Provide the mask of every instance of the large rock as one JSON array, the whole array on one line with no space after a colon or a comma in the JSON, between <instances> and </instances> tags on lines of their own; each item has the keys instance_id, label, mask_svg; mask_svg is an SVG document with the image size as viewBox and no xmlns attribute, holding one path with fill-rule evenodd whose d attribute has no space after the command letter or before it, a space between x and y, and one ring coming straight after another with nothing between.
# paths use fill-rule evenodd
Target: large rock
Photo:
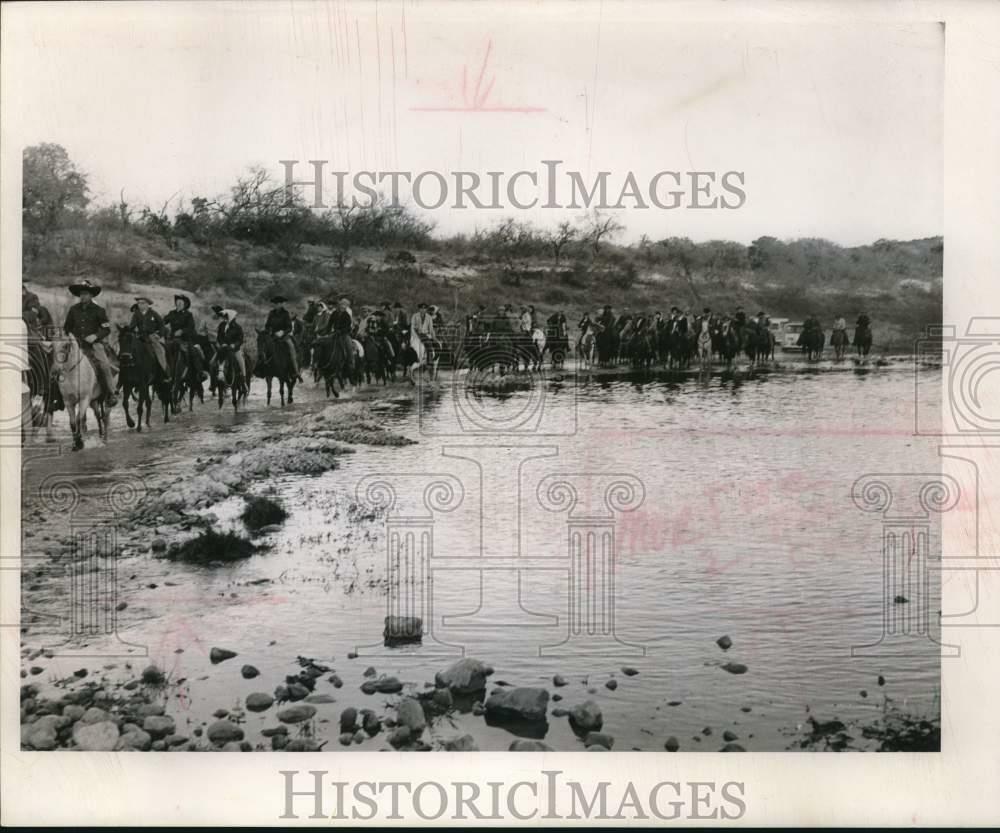
<instances>
[{"instance_id":1,"label":"large rock","mask_svg":"<svg viewBox=\"0 0 1000 833\"><path fill-rule=\"evenodd\" d=\"M143 731L147 733L154 739L159 739L174 733L175 729L175 722L173 718L166 716L157 716L153 715L146 718L142 727Z\"/></svg>"},{"instance_id":2,"label":"large rock","mask_svg":"<svg viewBox=\"0 0 1000 833\"><path fill-rule=\"evenodd\" d=\"M148 733L140 729L135 728L121 735L116 746L116 751L147 751L151 748L152 738Z\"/></svg>"},{"instance_id":3,"label":"large rock","mask_svg":"<svg viewBox=\"0 0 1000 833\"><path fill-rule=\"evenodd\" d=\"M38 719L35 723L26 725L22 729L22 744L30 745L33 749L41 751L48 751L57 747L57 731L66 723L66 718L61 718L54 715L47 715Z\"/></svg>"},{"instance_id":4,"label":"large rock","mask_svg":"<svg viewBox=\"0 0 1000 833\"><path fill-rule=\"evenodd\" d=\"M261 712L267 710L274 703L274 699L271 695L264 692L255 692L248 695L245 702L247 710L254 712Z\"/></svg>"},{"instance_id":5,"label":"large rock","mask_svg":"<svg viewBox=\"0 0 1000 833\"><path fill-rule=\"evenodd\" d=\"M437 686L449 688L454 694L475 694L486 689L486 678L494 672L492 667L478 660L471 658L462 658L447 669L436 674L435 681Z\"/></svg>"},{"instance_id":6,"label":"large rock","mask_svg":"<svg viewBox=\"0 0 1000 833\"><path fill-rule=\"evenodd\" d=\"M303 703L299 703L294 705L287 707L277 712L277 716L278 720L284 723L299 723L311 719L316 713L316 707Z\"/></svg>"},{"instance_id":7,"label":"large rock","mask_svg":"<svg viewBox=\"0 0 1000 833\"><path fill-rule=\"evenodd\" d=\"M397 714L397 725L407 727L413 736L419 736L426 727L426 718L422 706L419 701L411 697L407 697L400 701L396 708Z\"/></svg>"},{"instance_id":8,"label":"large rock","mask_svg":"<svg viewBox=\"0 0 1000 833\"><path fill-rule=\"evenodd\" d=\"M231 742L243 740L244 734L243 729L233 722L226 720L219 720L208 727L206 734L210 741L217 744L225 744Z\"/></svg>"},{"instance_id":9,"label":"large rock","mask_svg":"<svg viewBox=\"0 0 1000 833\"><path fill-rule=\"evenodd\" d=\"M517 687L494 691L485 703L487 718L499 721L510 720L523 720L531 722L542 722L546 720L549 694L545 688Z\"/></svg>"},{"instance_id":10,"label":"large rock","mask_svg":"<svg viewBox=\"0 0 1000 833\"><path fill-rule=\"evenodd\" d=\"M113 751L118 743L120 733L117 725L111 720L90 724L84 724L79 722L74 726L73 737L78 748L85 751Z\"/></svg>"},{"instance_id":11,"label":"large rock","mask_svg":"<svg viewBox=\"0 0 1000 833\"><path fill-rule=\"evenodd\" d=\"M603 725L603 716L600 706L593 700L588 700L581 704L574 706L570 711L569 718L572 726L576 729L583 732L599 731Z\"/></svg>"},{"instance_id":12,"label":"large rock","mask_svg":"<svg viewBox=\"0 0 1000 833\"><path fill-rule=\"evenodd\" d=\"M383 635L385 644L390 645L420 642L422 638L423 626L421 618L417 617L395 616L386 616Z\"/></svg>"},{"instance_id":13,"label":"large rock","mask_svg":"<svg viewBox=\"0 0 1000 833\"><path fill-rule=\"evenodd\" d=\"M554 750L546 744L538 740L516 739L510 745L508 751L523 752L550 752Z\"/></svg>"},{"instance_id":14,"label":"large rock","mask_svg":"<svg viewBox=\"0 0 1000 833\"><path fill-rule=\"evenodd\" d=\"M607 734L599 732L589 732L584 739L584 743L586 747L597 745L605 748L611 750L614 744L614 738Z\"/></svg>"},{"instance_id":15,"label":"large rock","mask_svg":"<svg viewBox=\"0 0 1000 833\"><path fill-rule=\"evenodd\" d=\"M342 732L348 732L353 733L357 724L358 712L356 708L352 707L348 707L343 710L339 718L339 724Z\"/></svg>"},{"instance_id":16,"label":"large rock","mask_svg":"<svg viewBox=\"0 0 1000 833\"><path fill-rule=\"evenodd\" d=\"M403 689L403 685L397 677L393 676L384 676L375 681L375 688L378 693L398 693Z\"/></svg>"},{"instance_id":17,"label":"large rock","mask_svg":"<svg viewBox=\"0 0 1000 833\"><path fill-rule=\"evenodd\" d=\"M110 720L110 715L103 709L95 707L89 707L79 721L80 723L87 724L93 724Z\"/></svg>"},{"instance_id":18,"label":"large rock","mask_svg":"<svg viewBox=\"0 0 1000 833\"><path fill-rule=\"evenodd\" d=\"M399 726L388 736L388 741L395 749L408 744L412 738L412 734L409 728L405 726Z\"/></svg>"}]
</instances>

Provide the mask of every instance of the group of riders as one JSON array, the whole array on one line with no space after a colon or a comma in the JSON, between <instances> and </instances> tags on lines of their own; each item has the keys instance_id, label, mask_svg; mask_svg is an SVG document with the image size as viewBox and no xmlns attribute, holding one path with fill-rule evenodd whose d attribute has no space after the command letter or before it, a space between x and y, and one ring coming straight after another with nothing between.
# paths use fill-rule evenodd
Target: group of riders
<instances>
[{"instance_id":1,"label":"group of riders","mask_svg":"<svg viewBox=\"0 0 1000 833\"><path fill-rule=\"evenodd\" d=\"M216 304L210 308L214 326L197 327L189 296L174 295L174 308L161 315L148 295L136 297L127 324L117 325L118 352L112 348L112 325L105 309L96 302L102 287L85 279L68 286L77 300L69 309L61 330L92 364L104 406L113 406L122 391L129 425L128 400L144 373L153 392L176 413L186 392L191 404L206 380L222 406L223 391L231 391L234 409L247 394L252 376L267 379L267 398L270 403L272 378L278 379L282 403L301 379L303 365L326 382L328 394L337 395L336 386L394 379L398 367L411 379L424 367L433 375L442 358L448 367L491 368L504 372L540 367L547 353L555 369L562 366L570 350L570 325L561 310L542 319L532 305L500 305L491 312L482 303L462 321L446 322L439 307L421 302L410 315L398 301L353 312L349 296L310 300L301 318L287 307L288 298L275 294L262 331L257 332L255 355L249 357L237 311ZM776 338L766 312L750 318L740 306L731 313L717 313L707 306L697 316L674 305L666 317L660 313L616 314L608 304L595 313L585 312L576 327L575 344L581 367L609 367L625 362L645 368L658 361L671 368L685 368L697 359L703 367L718 358L728 363L744 352L752 363L773 358ZM48 311L22 281L22 311L28 332L37 343L58 332ZM798 344L812 356L823 349L825 334L815 314L805 320ZM854 343L865 356L871 345L871 320L863 312L856 321ZM839 357L850 342L844 317L833 324L831 342Z\"/></svg>"}]
</instances>

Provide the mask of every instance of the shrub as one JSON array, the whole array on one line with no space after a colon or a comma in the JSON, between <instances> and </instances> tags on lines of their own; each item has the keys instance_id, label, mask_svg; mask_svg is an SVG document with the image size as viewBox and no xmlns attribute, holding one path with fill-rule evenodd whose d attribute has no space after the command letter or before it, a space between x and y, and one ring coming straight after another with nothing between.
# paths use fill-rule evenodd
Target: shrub
<instances>
[{"instance_id":1,"label":"shrub","mask_svg":"<svg viewBox=\"0 0 1000 833\"><path fill-rule=\"evenodd\" d=\"M246 499L246 505L241 515L241 519L248 529L255 531L267 526L282 523L289 515L280 503L265 497L257 496L252 496Z\"/></svg>"},{"instance_id":2,"label":"shrub","mask_svg":"<svg viewBox=\"0 0 1000 833\"><path fill-rule=\"evenodd\" d=\"M204 564L215 562L230 562L248 558L260 549L248 540L232 532L221 533L209 528L196 537L171 548L167 558L189 563Z\"/></svg>"}]
</instances>

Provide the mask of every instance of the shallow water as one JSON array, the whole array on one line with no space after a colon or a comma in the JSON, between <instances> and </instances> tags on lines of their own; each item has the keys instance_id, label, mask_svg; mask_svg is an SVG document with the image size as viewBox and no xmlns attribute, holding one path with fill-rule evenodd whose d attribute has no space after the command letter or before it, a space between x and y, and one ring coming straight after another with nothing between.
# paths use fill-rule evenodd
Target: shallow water
<instances>
[{"instance_id":1,"label":"shallow water","mask_svg":"<svg viewBox=\"0 0 1000 833\"><path fill-rule=\"evenodd\" d=\"M121 595L130 604L120 633L185 683L168 707L183 723L199 724L253 691L273 691L301 654L332 666L345 682L340 690L321 678L315 691L335 695L337 704L319 705L319 735L336 740L336 717L345 706L380 708L395 698L358 691L367 665L420 688L463 652L495 666L494 682L546 687L568 707L590 697L599 702L616 749L662 749L666 736L677 736L683 750L717 750L728 727L749 750L782 750L809 714L846 720L875 718L888 696L916 711L936 714L940 683L940 653L929 640L912 639L903 657L853 657L851 648L879 641L883 614L881 516L860 511L851 499L852 483L866 473L939 471L934 443L914 436L913 370L879 371L694 378L571 377L499 396L467 394L459 381L384 411L387 426L420 442L403 448L360 448L336 470L315 478L290 477L254 490L278 494L292 514L281 531L265 537L272 549L235 566L199 568L141 556L124 562ZM371 477L395 484L399 510L411 517L427 512L421 499L426 484L450 475L460 483L460 504L415 528L433 530L433 548L415 579L396 585L388 574L386 516L359 507L358 484ZM539 495L538 483L567 476L581 489L573 520L602 535L614 518L615 557L595 562L592 573L570 571L568 511L557 490ZM438 740L469 731L483 749L507 749L513 734L467 712L436 722L431 731ZM428 633L419 647L387 649L380 642L389 600L395 613L423 613ZM641 506L608 514L604 486L616 480L640 484ZM543 736L553 748L582 749L564 718L550 718ZM920 406L938 407L940 373L921 370ZM240 657L213 667L206 656L213 645L236 650ZM224 524L234 522L242 503L238 497L213 508ZM935 581L924 600L936 633L939 591ZM273 710L247 716L247 732L274 722ZM238 671L245 661L262 670L259 679L243 680ZM720 666L727 661L747 665L746 674L729 674ZM384 733L353 749L385 748ZM724 634L733 640L728 652L714 644ZM553 674L565 676L568 686L553 688ZM528 565L518 573L510 568L517 557ZM490 428L517 432L490 436Z\"/></svg>"}]
</instances>

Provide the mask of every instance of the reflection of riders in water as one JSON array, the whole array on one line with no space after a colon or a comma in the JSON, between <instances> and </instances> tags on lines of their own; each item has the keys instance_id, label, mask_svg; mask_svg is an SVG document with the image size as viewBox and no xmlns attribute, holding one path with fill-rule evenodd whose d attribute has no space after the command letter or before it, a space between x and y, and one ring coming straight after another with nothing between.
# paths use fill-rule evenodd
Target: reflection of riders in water
<instances>
[{"instance_id":1,"label":"reflection of riders in water","mask_svg":"<svg viewBox=\"0 0 1000 833\"><path fill-rule=\"evenodd\" d=\"M164 381L168 383L172 380L167 360L165 346L163 339L165 328L164 320L152 307L152 302L148 297L142 296L135 299L136 304L128 328L149 346L162 370L164 375Z\"/></svg>"},{"instance_id":2,"label":"reflection of riders in water","mask_svg":"<svg viewBox=\"0 0 1000 833\"><path fill-rule=\"evenodd\" d=\"M298 363L297 348L293 338L293 326L291 317L288 311L284 306L287 300L284 296L276 295L270 300L274 307L269 313L265 323L264 330L279 340L283 341L288 349L293 370L293 374L301 380Z\"/></svg>"},{"instance_id":3,"label":"reflection of riders in water","mask_svg":"<svg viewBox=\"0 0 1000 833\"><path fill-rule=\"evenodd\" d=\"M106 340L111 330L110 324L105 310L92 301L101 291L101 287L86 280L70 285L69 291L81 300L70 307L62 329L66 334L75 337L84 353L94 366L107 406L113 406L117 401L114 392L113 375L117 369L113 367Z\"/></svg>"}]
</instances>

